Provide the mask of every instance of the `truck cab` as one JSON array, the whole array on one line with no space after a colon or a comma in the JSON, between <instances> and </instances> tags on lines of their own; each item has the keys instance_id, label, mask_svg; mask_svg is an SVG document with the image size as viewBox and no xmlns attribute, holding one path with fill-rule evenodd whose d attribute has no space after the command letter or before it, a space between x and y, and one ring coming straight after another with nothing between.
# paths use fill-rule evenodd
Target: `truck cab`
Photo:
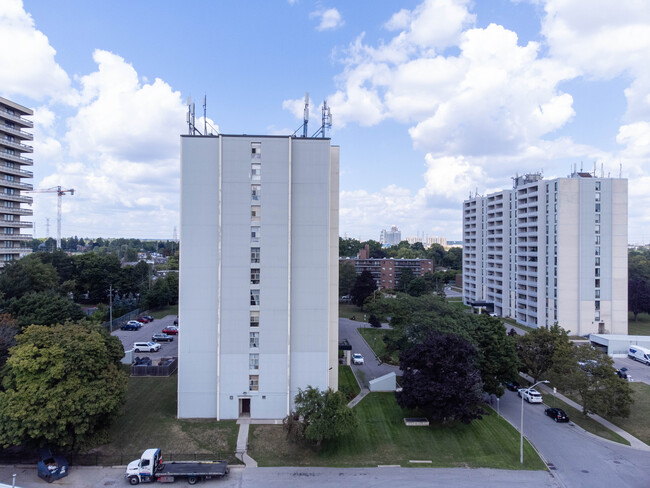
<instances>
[{"instance_id":1,"label":"truck cab","mask_svg":"<svg viewBox=\"0 0 650 488\"><path fill-rule=\"evenodd\" d=\"M125 476L131 485L136 485L142 482L152 482L155 480L154 476L156 469L156 467L162 464L162 453L160 449L146 449L143 453L140 459L132 461L128 464Z\"/></svg>"}]
</instances>

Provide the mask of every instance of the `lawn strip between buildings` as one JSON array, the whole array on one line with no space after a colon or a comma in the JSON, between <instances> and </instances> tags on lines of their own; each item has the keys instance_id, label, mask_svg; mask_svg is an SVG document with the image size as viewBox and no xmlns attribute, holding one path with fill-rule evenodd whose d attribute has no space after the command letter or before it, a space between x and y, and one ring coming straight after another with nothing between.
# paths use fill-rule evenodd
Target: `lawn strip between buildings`
<instances>
[{"instance_id":1,"label":"lawn strip between buildings","mask_svg":"<svg viewBox=\"0 0 650 488\"><path fill-rule=\"evenodd\" d=\"M386 348L384 341L384 336L392 336L396 333L391 329L387 329L363 327L357 329L378 358L385 360ZM391 361L387 364L399 365L399 361L398 352L394 352L391 356Z\"/></svg>"},{"instance_id":2,"label":"lawn strip between buildings","mask_svg":"<svg viewBox=\"0 0 650 488\"><path fill-rule=\"evenodd\" d=\"M222 459L232 463L240 463L234 457L238 428L235 421L218 421L206 419L180 420L176 418L177 402L177 375L169 377L129 377L129 386L124 411L109 429L110 442L93 449L92 453L97 455L98 463L105 465L122 465L138 458L146 448L161 448L166 459L182 460L215 460Z\"/></svg>"},{"instance_id":3,"label":"lawn strip between buildings","mask_svg":"<svg viewBox=\"0 0 650 488\"><path fill-rule=\"evenodd\" d=\"M524 465L519 464L519 434L514 428L488 407L489 414L467 425L460 423L448 426L433 425L429 427L408 427L404 425L403 417L413 417L414 413L401 409L397 404L393 393L370 393L354 408L359 418L359 426L356 431L334 442L326 442L318 448L302 443L296 444L287 440L281 426L252 425L249 437L249 455L258 462L258 466L319 466L342 467L369 467L381 465L399 465L405 467L457 467L540 470L546 469L544 463L527 441L524 447ZM431 460L431 463L411 463L411 460Z\"/></svg>"},{"instance_id":4,"label":"lawn strip between buildings","mask_svg":"<svg viewBox=\"0 0 650 488\"><path fill-rule=\"evenodd\" d=\"M611 422L650 446L650 424L648 421L650 418L650 385L640 382L635 382L630 384L632 391L632 397L634 401L630 408L631 412L629 418L614 417L606 418Z\"/></svg>"},{"instance_id":5,"label":"lawn strip between buildings","mask_svg":"<svg viewBox=\"0 0 650 488\"><path fill-rule=\"evenodd\" d=\"M339 372L339 390L345 392L350 391L356 396L361 392L360 388L358 383L350 366L342 365L338 366Z\"/></svg>"},{"instance_id":6,"label":"lawn strip between buildings","mask_svg":"<svg viewBox=\"0 0 650 488\"><path fill-rule=\"evenodd\" d=\"M628 335L650 335L650 314L646 313L642 313L638 314L636 322L634 319L634 316L630 311L628 317Z\"/></svg>"}]
</instances>

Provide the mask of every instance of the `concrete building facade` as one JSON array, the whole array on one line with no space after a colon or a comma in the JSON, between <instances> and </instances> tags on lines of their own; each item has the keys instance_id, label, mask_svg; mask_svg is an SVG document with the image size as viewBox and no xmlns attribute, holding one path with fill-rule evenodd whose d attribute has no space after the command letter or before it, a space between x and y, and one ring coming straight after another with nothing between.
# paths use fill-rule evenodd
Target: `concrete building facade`
<instances>
[{"instance_id":1,"label":"concrete building facade","mask_svg":"<svg viewBox=\"0 0 650 488\"><path fill-rule=\"evenodd\" d=\"M323 389L338 387L338 180L339 148L326 139L262 136L219 135L215 136L182 136L181 141L181 249L180 268L178 417L232 419L242 416L265 419L281 419L289 413L299 388L311 386Z\"/></svg>"},{"instance_id":2,"label":"concrete building facade","mask_svg":"<svg viewBox=\"0 0 650 488\"><path fill-rule=\"evenodd\" d=\"M0 97L0 267L27 254L31 253L31 247L25 246L25 241L33 239L31 234L21 233L21 229L31 229L34 224L21 218L33 215L33 211L29 208L20 207L22 203L32 204L32 197L21 195L22 191L33 189L33 185L26 182L33 178L33 173L22 168L33 165L33 159L23 156L33 152L32 146L23 143L33 140L33 135L24 130L33 128L33 122L24 117L33 115L33 111L9 100Z\"/></svg>"},{"instance_id":3,"label":"concrete building facade","mask_svg":"<svg viewBox=\"0 0 650 488\"><path fill-rule=\"evenodd\" d=\"M379 242L384 246L390 246L399 244L401 241L401 231L395 226L391 226L390 230L383 229L380 233L380 238Z\"/></svg>"},{"instance_id":4,"label":"concrete building facade","mask_svg":"<svg viewBox=\"0 0 650 488\"><path fill-rule=\"evenodd\" d=\"M463 204L463 294L465 304L475 303L492 308L498 315L515 319L518 323L532 327L548 327L556 323L577 336L593 333L627 333L627 179L598 178L591 174L575 172L569 177L545 181L539 173L514 178L513 189L468 199Z\"/></svg>"}]
</instances>

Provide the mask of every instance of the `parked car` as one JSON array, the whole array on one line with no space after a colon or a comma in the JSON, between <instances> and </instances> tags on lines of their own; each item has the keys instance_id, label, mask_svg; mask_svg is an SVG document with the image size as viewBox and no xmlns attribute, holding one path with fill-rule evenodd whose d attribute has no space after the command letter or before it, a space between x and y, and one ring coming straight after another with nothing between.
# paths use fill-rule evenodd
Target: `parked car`
<instances>
[{"instance_id":1,"label":"parked car","mask_svg":"<svg viewBox=\"0 0 650 488\"><path fill-rule=\"evenodd\" d=\"M512 381L506 384L506 388L510 391L514 391L512 392L518 391L519 387L520 389L521 387L518 382Z\"/></svg>"},{"instance_id":2,"label":"parked car","mask_svg":"<svg viewBox=\"0 0 650 488\"><path fill-rule=\"evenodd\" d=\"M352 357L352 360L353 364L358 365L362 365L364 364L364 360L363 356L359 353L354 353Z\"/></svg>"},{"instance_id":3,"label":"parked car","mask_svg":"<svg viewBox=\"0 0 650 488\"><path fill-rule=\"evenodd\" d=\"M142 317L146 319L150 322L154 321L154 317L149 315L146 315Z\"/></svg>"},{"instance_id":4,"label":"parked car","mask_svg":"<svg viewBox=\"0 0 650 488\"><path fill-rule=\"evenodd\" d=\"M168 326L162 329L163 334L164 333L170 335L174 335L178 333L178 327L174 326Z\"/></svg>"},{"instance_id":5,"label":"parked car","mask_svg":"<svg viewBox=\"0 0 650 488\"><path fill-rule=\"evenodd\" d=\"M152 335L152 341L158 342L162 342L166 341L169 342L173 341L173 337L174 336L163 333L156 333Z\"/></svg>"},{"instance_id":6,"label":"parked car","mask_svg":"<svg viewBox=\"0 0 650 488\"><path fill-rule=\"evenodd\" d=\"M129 320L127 323L127 325L134 325L138 327L138 328L142 327L143 324L140 322L136 320Z\"/></svg>"},{"instance_id":7,"label":"parked car","mask_svg":"<svg viewBox=\"0 0 650 488\"><path fill-rule=\"evenodd\" d=\"M149 320L144 317L140 317L136 319L137 321L142 323L145 324L149 322Z\"/></svg>"},{"instance_id":8,"label":"parked car","mask_svg":"<svg viewBox=\"0 0 650 488\"><path fill-rule=\"evenodd\" d=\"M633 381L632 378L628 372L628 369L625 367L618 369L615 370L615 374L622 379L629 381L629 382Z\"/></svg>"},{"instance_id":9,"label":"parked car","mask_svg":"<svg viewBox=\"0 0 650 488\"><path fill-rule=\"evenodd\" d=\"M551 418L556 422L569 422L569 418L565 412L561 408L545 408L545 414Z\"/></svg>"},{"instance_id":10,"label":"parked car","mask_svg":"<svg viewBox=\"0 0 650 488\"><path fill-rule=\"evenodd\" d=\"M628 350L628 357L635 360L643 363L650 366L650 349L635 345L636 346L630 346Z\"/></svg>"},{"instance_id":11,"label":"parked car","mask_svg":"<svg viewBox=\"0 0 650 488\"><path fill-rule=\"evenodd\" d=\"M178 316L175 320L174 318L173 325L177 326L178 324Z\"/></svg>"},{"instance_id":12,"label":"parked car","mask_svg":"<svg viewBox=\"0 0 650 488\"><path fill-rule=\"evenodd\" d=\"M134 331L139 330L140 327L134 324L130 324L128 323L121 326L121 330L127 330Z\"/></svg>"},{"instance_id":13,"label":"parked car","mask_svg":"<svg viewBox=\"0 0 650 488\"><path fill-rule=\"evenodd\" d=\"M133 345L133 349L135 353L144 352L156 352L160 350L161 346L159 343L149 342L135 342Z\"/></svg>"},{"instance_id":14,"label":"parked car","mask_svg":"<svg viewBox=\"0 0 650 488\"><path fill-rule=\"evenodd\" d=\"M543 402L543 398L541 394L536 390L531 388L527 389L522 390L522 396L525 401L529 403L541 403Z\"/></svg>"}]
</instances>

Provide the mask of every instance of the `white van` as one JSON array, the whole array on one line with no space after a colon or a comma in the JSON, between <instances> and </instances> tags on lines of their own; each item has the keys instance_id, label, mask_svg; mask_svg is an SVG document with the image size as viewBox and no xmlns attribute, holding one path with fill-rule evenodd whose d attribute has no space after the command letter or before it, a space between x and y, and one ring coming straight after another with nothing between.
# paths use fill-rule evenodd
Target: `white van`
<instances>
[{"instance_id":1,"label":"white van","mask_svg":"<svg viewBox=\"0 0 650 488\"><path fill-rule=\"evenodd\" d=\"M650 350L646 348L639 346L630 346L628 350L628 357L635 360L646 364L650 366Z\"/></svg>"}]
</instances>

